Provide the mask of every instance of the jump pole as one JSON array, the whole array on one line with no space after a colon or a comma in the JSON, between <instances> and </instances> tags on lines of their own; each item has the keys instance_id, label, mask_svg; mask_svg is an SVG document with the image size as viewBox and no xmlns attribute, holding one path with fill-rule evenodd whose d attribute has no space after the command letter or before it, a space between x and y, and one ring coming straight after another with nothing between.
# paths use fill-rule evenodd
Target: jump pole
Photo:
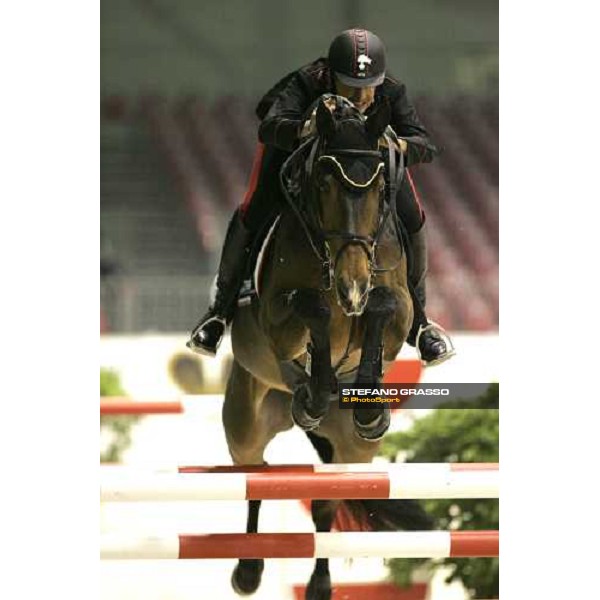
<instances>
[{"instance_id":1,"label":"jump pole","mask_svg":"<svg viewBox=\"0 0 600 600\"><path fill-rule=\"evenodd\" d=\"M213 471L201 471L202 467L182 467L172 471L141 471L111 466L101 474L101 502L115 502L232 500L305 499L366 499L499 498L499 471L497 463L484 464L438 463L393 463L387 464L367 463L349 465L342 464L282 466L284 470L257 468L252 472L219 472L216 466Z\"/></svg>"},{"instance_id":2,"label":"jump pole","mask_svg":"<svg viewBox=\"0 0 600 600\"><path fill-rule=\"evenodd\" d=\"M104 397L100 399L100 416L130 415L170 414L182 414L185 410L184 403L180 401L137 401L122 397Z\"/></svg>"},{"instance_id":3,"label":"jump pole","mask_svg":"<svg viewBox=\"0 0 600 600\"><path fill-rule=\"evenodd\" d=\"M102 560L177 559L279 558L348 558L357 557L406 558L487 557L499 556L499 532L495 530L483 531L374 532L280 533L184 535L143 536L122 534L105 534L101 539L101 556Z\"/></svg>"}]
</instances>

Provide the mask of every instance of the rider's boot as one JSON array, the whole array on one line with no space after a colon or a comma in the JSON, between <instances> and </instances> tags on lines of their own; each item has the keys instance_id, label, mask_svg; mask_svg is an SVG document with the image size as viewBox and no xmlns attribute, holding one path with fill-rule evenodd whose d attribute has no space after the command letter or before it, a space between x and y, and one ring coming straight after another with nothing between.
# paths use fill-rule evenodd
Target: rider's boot
<instances>
[{"instance_id":1,"label":"rider's boot","mask_svg":"<svg viewBox=\"0 0 600 600\"><path fill-rule=\"evenodd\" d=\"M409 242L412 253L412 272L410 276L410 281L418 301L423 309L421 318L417 318L420 311L415 310L415 316L410 334L407 340L409 344L415 346L420 359L424 366L431 366L439 364L451 358L455 353L454 348L449 336L440 325L427 319L424 314L426 299L427 251L426 241L425 224L416 232L408 235Z\"/></svg>"},{"instance_id":2,"label":"rider's boot","mask_svg":"<svg viewBox=\"0 0 600 600\"><path fill-rule=\"evenodd\" d=\"M207 312L192 331L190 339L187 343L187 347L197 353L212 356L216 355L227 325L233 316L238 293L244 276L247 260L249 243L251 239L251 234L242 221L239 211L236 211L229 224L222 253L216 283L216 290L215 297Z\"/></svg>"}]
</instances>

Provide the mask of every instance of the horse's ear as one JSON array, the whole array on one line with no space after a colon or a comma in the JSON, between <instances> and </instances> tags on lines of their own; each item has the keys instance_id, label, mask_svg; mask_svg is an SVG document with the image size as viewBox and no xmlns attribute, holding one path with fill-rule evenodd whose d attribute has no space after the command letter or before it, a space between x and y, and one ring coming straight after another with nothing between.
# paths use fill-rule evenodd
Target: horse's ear
<instances>
[{"instance_id":1,"label":"horse's ear","mask_svg":"<svg viewBox=\"0 0 600 600\"><path fill-rule=\"evenodd\" d=\"M333 136L336 128L336 122L331 112L322 99L318 103L316 114L316 124L319 135L326 138Z\"/></svg>"},{"instance_id":2,"label":"horse's ear","mask_svg":"<svg viewBox=\"0 0 600 600\"><path fill-rule=\"evenodd\" d=\"M391 107L388 98L384 96L366 120L366 130L370 137L377 140L382 136L391 119Z\"/></svg>"}]
</instances>

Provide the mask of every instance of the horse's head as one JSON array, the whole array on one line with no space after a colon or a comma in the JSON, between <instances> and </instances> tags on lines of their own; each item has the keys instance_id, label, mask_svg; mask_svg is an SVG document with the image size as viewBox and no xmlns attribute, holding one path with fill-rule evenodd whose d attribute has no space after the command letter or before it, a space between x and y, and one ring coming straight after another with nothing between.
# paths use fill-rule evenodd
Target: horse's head
<instances>
[{"instance_id":1,"label":"horse's head","mask_svg":"<svg viewBox=\"0 0 600 600\"><path fill-rule=\"evenodd\" d=\"M365 307L370 289L374 256L374 237L377 231L383 206L384 188L384 164L378 149L378 142L390 120L390 105L385 101L374 109L366 119L355 109L339 102L333 112L320 100L316 114L316 126L320 141L312 175L313 207L332 259L335 288L338 302L346 315L361 315Z\"/></svg>"}]
</instances>

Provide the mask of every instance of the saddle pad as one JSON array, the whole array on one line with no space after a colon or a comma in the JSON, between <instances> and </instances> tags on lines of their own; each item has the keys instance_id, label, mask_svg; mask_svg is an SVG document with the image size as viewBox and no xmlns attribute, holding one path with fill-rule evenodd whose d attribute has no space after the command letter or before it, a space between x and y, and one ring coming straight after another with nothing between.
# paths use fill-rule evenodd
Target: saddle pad
<instances>
[{"instance_id":1,"label":"saddle pad","mask_svg":"<svg viewBox=\"0 0 600 600\"><path fill-rule=\"evenodd\" d=\"M243 306L249 304L254 296L260 297L260 292L261 278L264 259L267 250L279 223L280 217L278 216L269 229L260 246L260 249L256 257L253 273L253 277L244 281L241 287L238 297L238 305Z\"/></svg>"}]
</instances>

